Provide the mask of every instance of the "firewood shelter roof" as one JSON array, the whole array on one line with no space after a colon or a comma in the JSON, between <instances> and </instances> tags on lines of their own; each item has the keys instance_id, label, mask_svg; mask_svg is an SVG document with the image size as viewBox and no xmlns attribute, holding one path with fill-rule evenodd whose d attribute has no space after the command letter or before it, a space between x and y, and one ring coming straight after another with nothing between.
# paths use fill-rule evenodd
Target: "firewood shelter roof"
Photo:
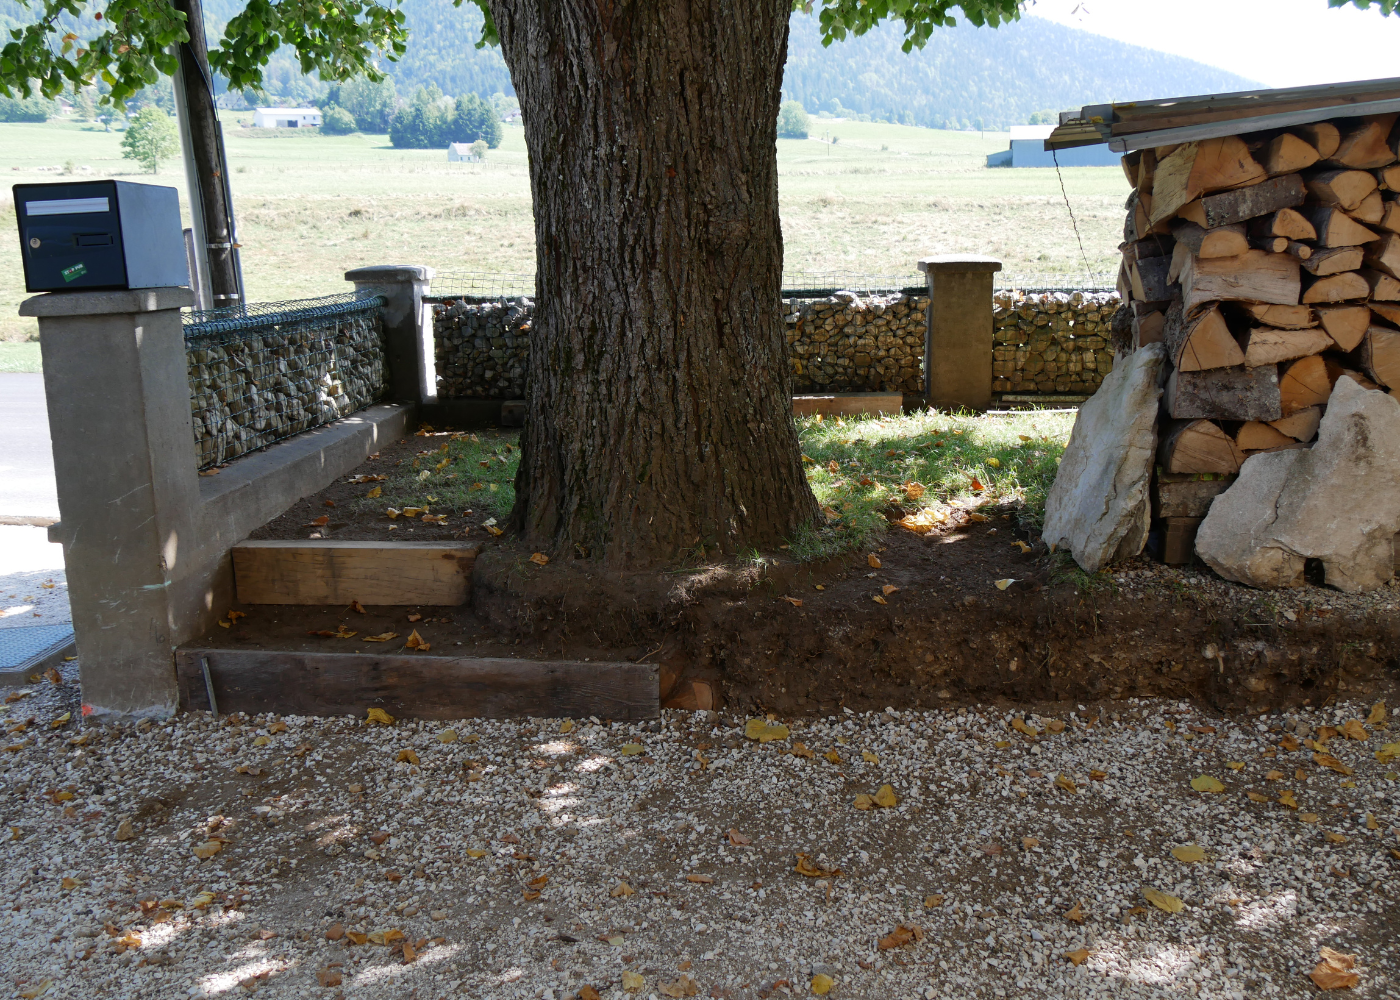
<instances>
[{"instance_id":1,"label":"firewood shelter roof","mask_svg":"<svg viewBox=\"0 0 1400 1000\"><path fill-rule=\"evenodd\" d=\"M1046 151L1106 143L1114 150L1121 152L1309 123L1340 115L1361 116L1400 111L1400 78L1385 79L1083 106L1079 112L1061 112L1059 125L1044 142Z\"/></svg>"}]
</instances>

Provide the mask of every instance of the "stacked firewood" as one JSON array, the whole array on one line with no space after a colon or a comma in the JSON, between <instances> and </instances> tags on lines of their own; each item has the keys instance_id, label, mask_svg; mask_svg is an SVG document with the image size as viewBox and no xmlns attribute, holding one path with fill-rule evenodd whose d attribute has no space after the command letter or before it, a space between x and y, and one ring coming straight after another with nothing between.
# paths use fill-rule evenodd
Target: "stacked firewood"
<instances>
[{"instance_id":1,"label":"stacked firewood","mask_svg":"<svg viewBox=\"0 0 1400 1000\"><path fill-rule=\"evenodd\" d=\"M1368 387L1400 391L1400 174L1397 114L1325 121L1133 152L1121 161L1134 190L1128 200L1119 289L1130 312L1116 325L1131 332L1131 348L1162 341L1171 368L1164 392L1153 506L1169 563L1189 561L1196 528L1213 498L1229 486L1244 459L1253 453L1310 446L1336 380L1345 375Z\"/></svg>"}]
</instances>

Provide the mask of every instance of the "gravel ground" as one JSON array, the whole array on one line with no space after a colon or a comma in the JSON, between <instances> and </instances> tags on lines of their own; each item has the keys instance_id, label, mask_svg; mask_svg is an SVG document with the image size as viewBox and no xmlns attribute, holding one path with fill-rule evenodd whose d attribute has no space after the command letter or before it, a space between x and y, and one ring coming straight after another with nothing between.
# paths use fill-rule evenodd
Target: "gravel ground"
<instances>
[{"instance_id":1,"label":"gravel ground","mask_svg":"<svg viewBox=\"0 0 1400 1000\"><path fill-rule=\"evenodd\" d=\"M1400 761L1376 755L1398 737L1370 700L1285 715L1212 719L1181 703L1126 701L1017 714L1001 707L792 720L766 744L745 736L746 720L689 712L638 725L556 720L370 725L362 719L180 717L165 725L84 729L60 718L78 705L72 680L8 692L4 707L10 743L0 765L3 850L0 972L19 996L84 997L312 996L365 998L768 997L810 994L830 977L832 997L1297 997L1317 992L1308 978L1324 945L1356 957L1357 997L1400 995ZM1144 888L1180 899L1180 913L1157 908ZM1359 718L1364 741L1326 732ZM1310 737L1350 776L1316 763ZM1204 859L1185 863L1172 850L1200 846ZM1192 789L1203 774L1224 785L1220 793Z\"/></svg>"}]
</instances>

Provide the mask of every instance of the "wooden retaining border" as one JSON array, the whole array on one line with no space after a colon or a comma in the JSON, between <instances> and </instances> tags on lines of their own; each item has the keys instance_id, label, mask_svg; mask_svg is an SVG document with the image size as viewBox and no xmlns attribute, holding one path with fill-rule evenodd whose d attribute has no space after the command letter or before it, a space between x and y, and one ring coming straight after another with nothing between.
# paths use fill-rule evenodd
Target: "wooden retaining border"
<instances>
[{"instance_id":1,"label":"wooden retaining border","mask_svg":"<svg viewBox=\"0 0 1400 1000\"><path fill-rule=\"evenodd\" d=\"M244 540L233 547L232 556L238 601L245 604L346 605L356 600L369 605L406 605L457 606L469 601L472 568L481 543L475 542L439 541L312 540Z\"/></svg>"},{"instance_id":2,"label":"wooden retaining border","mask_svg":"<svg viewBox=\"0 0 1400 1000\"><path fill-rule=\"evenodd\" d=\"M214 649L191 647L175 651L181 710L232 713L269 713L320 716L353 715L363 718L369 707L380 707L395 717L442 721L465 718L586 717L632 722L660 716L658 667L651 663L518 660L436 656L410 653L373 654Z\"/></svg>"}]
</instances>

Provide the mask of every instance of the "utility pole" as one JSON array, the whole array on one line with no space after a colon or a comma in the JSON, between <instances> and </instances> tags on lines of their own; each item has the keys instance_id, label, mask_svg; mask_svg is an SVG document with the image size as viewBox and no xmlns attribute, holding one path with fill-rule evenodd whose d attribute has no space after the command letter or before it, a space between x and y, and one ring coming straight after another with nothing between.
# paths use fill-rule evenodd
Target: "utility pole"
<instances>
[{"instance_id":1,"label":"utility pole","mask_svg":"<svg viewBox=\"0 0 1400 1000\"><path fill-rule=\"evenodd\" d=\"M172 0L174 8L186 15L189 41L178 46L179 70L174 82L190 192L197 269L203 272L190 278L208 292L208 302L216 309L244 304L242 276L221 125L217 115L213 85L208 65L201 0Z\"/></svg>"}]
</instances>

